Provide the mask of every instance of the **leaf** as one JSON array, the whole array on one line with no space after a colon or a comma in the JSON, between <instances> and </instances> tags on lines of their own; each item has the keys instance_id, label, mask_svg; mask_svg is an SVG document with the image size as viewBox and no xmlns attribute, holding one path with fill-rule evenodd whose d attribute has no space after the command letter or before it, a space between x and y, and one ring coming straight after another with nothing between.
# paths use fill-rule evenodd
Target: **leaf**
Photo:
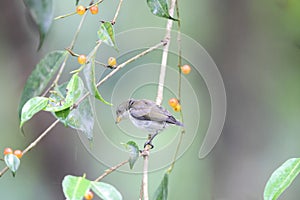
<instances>
[{"instance_id":1,"label":"leaf","mask_svg":"<svg viewBox=\"0 0 300 200\"><path fill-rule=\"evenodd\" d=\"M292 158L283 163L280 167L273 172L265 187L264 192L264 200L276 200L286 189L293 181L299 173L300 171L300 158Z\"/></svg>"},{"instance_id":2,"label":"leaf","mask_svg":"<svg viewBox=\"0 0 300 200\"><path fill-rule=\"evenodd\" d=\"M129 151L129 163L130 169L132 169L135 163L139 156L139 150L138 146L135 142L131 141L127 142L125 145L124 143L125 148Z\"/></svg>"},{"instance_id":3,"label":"leaf","mask_svg":"<svg viewBox=\"0 0 300 200\"><path fill-rule=\"evenodd\" d=\"M114 47L116 49L117 49L115 41L115 36L113 27L111 23L109 22L105 22L101 24L100 28L97 33L98 33L98 35L99 39L108 45Z\"/></svg>"},{"instance_id":4,"label":"leaf","mask_svg":"<svg viewBox=\"0 0 300 200\"><path fill-rule=\"evenodd\" d=\"M156 200L167 200L168 194L168 173L165 173L165 174L159 186L155 192L154 197L153 199Z\"/></svg>"},{"instance_id":5,"label":"leaf","mask_svg":"<svg viewBox=\"0 0 300 200\"><path fill-rule=\"evenodd\" d=\"M171 17L169 13L168 3L167 0L147 0L148 7L149 7L151 12L155 15L161 17L173 20L178 21L178 20Z\"/></svg>"},{"instance_id":6,"label":"leaf","mask_svg":"<svg viewBox=\"0 0 300 200\"><path fill-rule=\"evenodd\" d=\"M101 182L97 182L93 181L92 183L91 181L91 188L101 199L106 200L122 200L122 196L118 190L113 186L109 184Z\"/></svg>"},{"instance_id":7,"label":"leaf","mask_svg":"<svg viewBox=\"0 0 300 200\"><path fill-rule=\"evenodd\" d=\"M52 99L52 103L51 101L44 110L46 111L53 112L57 112L69 109L83 94L84 88L82 80L80 78L77 73L75 74L73 74L72 78L71 78L66 87L66 91L67 91L65 99L61 99L60 101L55 101L58 99Z\"/></svg>"},{"instance_id":8,"label":"leaf","mask_svg":"<svg viewBox=\"0 0 300 200\"><path fill-rule=\"evenodd\" d=\"M87 87L89 91L95 98L108 105L112 105L112 104L104 100L100 93L99 92L96 85L95 72L95 56L96 55L92 54L96 52L92 51L88 57L88 62L84 68L83 72L87 83Z\"/></svg>"},{"instance_id":9,"label":"leaf","mask_svg":"<svg viewBox=\"0 0 300 200\"><path fill-rule=\"evenodd\" d=\"M84 195L90 188L90 184L91 182L83 177L79 177L68 175L64 177L62 184L63 190L65 197L69 200L82 200L84 196Z\"/></svg>"},{"instance_id":10,"label":"leaf","mask_svg":"<svg viewBox=\"0 0 300 200\"><path fill-rule=\"evenodd\" d=\"M40 49L49 30L51 26L53 18L53 5L52 0L24 0L24 2L26 6L29 10L32 18L35 23L37 26L39 31L40 39L39 45L38 49Z\"/></svg>"},{"instance_id":11,"label":"leaf","mask_svg":"<svg viewBox=\"0 0 300 200\"><path fill-rule=\"evenodd\" d=\"M93 136L94 117L92 111L91 105L89 99L85 99L85 100L81 102L81 103L77 108L72 110L65 121L64 120L65 125L69 126L69 127L73 128L82 132L86 135L89 140L92 140Z\"/></svg>"},{"instance_id":12,"label":"leaf","mask_svg":"<svg viewBox=\"0 0 300 200\"><path fill-rule=\"evenodd\" d=\"M16 173L16 172L18 169L20 165L20 159L16 156L13 154L8 154L4 156L4 160L8 168L12 171L13 175L14 177Z\"/></svg>"},{"instance_id":13,"label":"leaf","mask_svg":"<svg viewBox=\"0 0 300 200\"><path fill-rule=\"evenodd\" d=\"M22 109L21 116L20 129L26 121L30 120L33 116L33 115L42 110L47 106L49 99L45 97L34 97L30 99L25 103L25 104Z\"/></svg>"},{"instance_id":14,"label":"leaf","mask_svg":"<svg viewBox=\"0 0 300 200\"><path fill-rule=\"evenodd\" d=\"M23 105L30 99L33 97L41 95L41 94L57 71L67 53L64 51L53 51L45 56L36 66L27 80L23 90L18 110L20 120L21 118L21 113Z\"/></svg>"},{"instance_id":15,"label":"leaf","mask_svg":"<svg viewBox=\"0 0 300 200\"><path fill-rule=\"evenodd\" d=\"M76 0L76 7L78 4L79 0Z\"/></svg>"},{"instance_id":16,"label":"leaf","mask_svg":"<svg viewBox=\"0 0 300 200\"><path fill-rule=\"evenodd\" d=\"M93 133L94 119L91 104L88 98L87 98L80 103L77 108L72 110L68 109L53 113L57 119L58 118L65 125L80 131L84 133L88 138L90 141L93 137ZM58 102L63 100L66 95L66 88L68 83L67 82L60 85L55 88L55 93L50 94L50 98L53 99ZM87 92L85 91L82 80L80 79L81 80L78 89L78 91L83 91L82 94Z\"/></svg>"}]
</instances>

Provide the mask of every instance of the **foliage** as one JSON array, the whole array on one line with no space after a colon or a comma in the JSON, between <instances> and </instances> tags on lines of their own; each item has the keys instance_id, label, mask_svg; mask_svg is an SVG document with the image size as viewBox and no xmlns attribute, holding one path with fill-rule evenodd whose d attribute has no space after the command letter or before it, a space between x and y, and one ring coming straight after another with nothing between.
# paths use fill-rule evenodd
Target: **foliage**
<instances>
[{"instance_id":1,"label":"foliage","mask_svg":"<svg viewBox=\"0 0 300 200\"><path fill-rule=\"evenodd\" d=\"M300 158L291 158L285 162L278 168L273 172L267 183L265 187L264 194L264 200L276 200L289 186L300 172Z\"/></svg>"}]
</instances>

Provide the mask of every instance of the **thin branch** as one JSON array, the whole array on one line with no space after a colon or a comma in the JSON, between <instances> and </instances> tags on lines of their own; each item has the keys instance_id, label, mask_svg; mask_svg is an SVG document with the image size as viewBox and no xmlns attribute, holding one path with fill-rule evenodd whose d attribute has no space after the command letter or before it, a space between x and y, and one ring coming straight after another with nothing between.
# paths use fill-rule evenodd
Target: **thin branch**
<instances>
[{"instance_id":1,"label":"thin branch","mask_svg":"<svg viewBox=\"0 0 300 200\"><path fill-rule=\"evenodd\" d=\"M26 148L25 149L24 151L23 149L23 156L26 153L39 143L41 139L49 133L56 125L57 124L58 124L60 120L58 119L52 123L45 131L41 133L41 135Z\"/></svg>"},{"instance_id":2,"label":"thin branch","mask_svg":"<svg viewBox=\"0 0 300 200\"><path fill-rule=\"evenodd\" d=\"M120 0L118 6L114 17L112 21L111 22L112 25L114 25L119 14L119 13L123 0Z\"/></svg>"},{"instance_id":3,"label":"thin branch","mask_svg":"<svg viewBox=\"0 0 300 200\"><path fill-rule=\"evenodd\" d=\"M101 175L96 179L94 181L98 182L99 181L104 178L104 177L108 175L117 169L129 162L129 160L126 160L118 164L117 165L112 167L105 171L106 172Z\"/></svg>"},{"instance_id":4,"label":"thin branch","mask_svg":"<svg viewBox=\"0 0 300 200\"><path fill-rule=\"evenodd\" d=\"M167 63L169 47L169 43L171 35L171 31L173 23L173 22L174 21L169 19L167 22L166 29L165 40L167 43L164 47L162 57L161 67L159 79L158 90L156 99L156 103L157 105L161 105L163 98L163 93L165 77ZM172 0L171 3L169 10L169 13L172 17L174 13L175 4L176 0Z\"/></svg>"},{"instance_id":5,"label":"thin branch","mask_svg":"<svg viewBox=\"0 0 300 200\"><path fill-rule=\"evenodd\" d=\"M24 149L22 153L23 153L23 155L25 154L40 142L40 140L48 134L56 125L59 121L58 119L52 123L46 130L42 132L40 136ZM0 173L0 177L9 169L7 166L1 170Z\"/></svg>"},{"instance_id":6,"label":"thin branch","mask_svg":"<svg viewBox=\"0 0 300 200\"><path fill-rule=\"evenodd\" d=\"M77 14L77 12L76 11L66 14L55 17L54 20L56 20L64 18ZM87 7L86 6L86 10L87 10L91 7L99 4L104 1L102 0L97 1L96 3L92 4Z\"/></svg>"}]
</instances>

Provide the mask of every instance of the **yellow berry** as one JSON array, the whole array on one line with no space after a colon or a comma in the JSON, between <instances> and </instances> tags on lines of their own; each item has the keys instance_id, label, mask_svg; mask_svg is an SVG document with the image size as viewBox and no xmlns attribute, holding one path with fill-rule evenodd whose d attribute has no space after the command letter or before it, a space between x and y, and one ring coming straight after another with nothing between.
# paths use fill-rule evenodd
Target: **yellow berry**
<instances>
[{"instance_id":1,"label":"yellow berry","mask_svg":"<svg viewBox=\"0 0 300 200\"><path fill-rule=\"evenodd\" d=\"M14 151L10 148L5 148L3 154L5 155L14 153L12 152Z\"/></svg>"},{"instance_id":2,"label":"yellow berry","mask_svg":"<svg viewBox=\"0 0 300 200\"><path fill-rule=\"evenodd\" d=\"M15 150L14 153L14 155L18 157L20 159L23 155L22 151L20 150Z\"/></svg>"},{"instance_id":3,"label":"yellow berry","mask_svg":"<svg viewBox=\"0 0 300 200\"><path fill-rule=\"evenodd\" d=\"M186 65L181 66L181 70L183 74L189 74L191 70L191 67L190 66L186 64Z\"/></svg>"},{"instance_id":4,"label":"yellow berry","mask_svg":"<svg viewBox=\"0 0 300 200\"><path fill-rule=\"evenodd\" d=\"M86 192L84 196L85 200L89 200L93 199L94 195L92 191L88 190L90 191Z\"/></svg>"},{"instance_id":5,"label":"yellow berry","mask_svg":"<svg viewBox=\"0 0 300 200\"><path fill-rule=\"evenodd\" d=\"M169 99L168 104L169 102L169 105L173 108L178 105L178 99L174 98L170 98L172 99Z\"/></svg>"},{"instance_id":6,"label":"yellow berry","mask_svg":"<svg viewBox=\"0 0 300 200\"><path fill-rule=\"evenodd\" d=\"M116 58L112 57L111 56L108 60L108 65L112 67L116 66L117 62L116 63Z\"/></svg>"},{"instance_id":7,"label":"yellow berry","mask_svg":"<svg viewBox=\"0 0 300 200\"><path fill-rule=\"evenodd\" d=\"M96 5L91 7L90 8L90 12L93 14L97 14L98 12L98 6Z\"/></svg>"},{"instance_id":8,"label":"yellow berry","mask_svg":"<svg viewBox=\"0 0 300 200\"><path fill-rule=\"evenodd\" d=\"M77 5L76 12L77 14L82 15L85 13L86 9L84 6L80 5L78 7Z\"/></svg>"},{"instance_id":9,"label":"yellow berry","mask_svg":"<svg viewBox=\"0 0 300 200\"><path fill-rule=\"evenodd\" d=\"M82 54L83 55L79 55L77 59L79 64L81 64L81 65L86 63L86 58L87 60L86 56Z\"/></svg>"},{"instance_id":10,"label":"yellow berry","mask_svg":"<svg viewBox=\"0 0 300 200\"><path fill-rule=\"evenodd\" d=\"M178 103L174 108L173 106L174 111L178 112L181 111L181 105Z\"/></svg>"}]
</instances>

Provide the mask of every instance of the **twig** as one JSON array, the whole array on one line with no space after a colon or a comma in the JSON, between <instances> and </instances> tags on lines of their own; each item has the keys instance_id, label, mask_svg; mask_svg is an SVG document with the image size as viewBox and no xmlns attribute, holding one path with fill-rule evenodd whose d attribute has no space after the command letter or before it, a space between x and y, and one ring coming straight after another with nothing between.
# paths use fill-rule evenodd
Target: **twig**
<instances>
[{"instance_id":1,"label":"twig","mask_svg":"<svg viewBox=\"0 0 300 200\"><path fill-rule=\"evenodd\" d=\"M163 98L163 93L165 77L167 62L168 57L169 43L171 35L171 31L173 23L173 20L168 19L166 27L165 41L167 42L165 46L164 47L162 57L161 67L159 79L158 90L157 94L156 103L157 105L161 105ZM176 0L172 0L170 5L169 12L169 13L172 17L174 13L175 4Z\"/></svg>"},{"instance_id":2,"label":"twig","mask_svg":"<svg viewBox=\"0 0 300 200\"><path fill-rule=\"evenodd\" d=\"M56 20L68 17L76 14L78 12L75 11L67 14L66 14L55 17L54 20ZM99 4L104 1L102 0L97 1L96 3L92 4L87 7L86 6L86 10L87 10L91 7Z\"/></svg>"},{"instance_id":3,"label":"twig","mask_svg":"<svg viewBox=\"0 0 300 200\"><path fill-rule=\"evenodd\" d=\"M41 133L41 135L28 146L24 149L22 153L23 153L23 155L25 154L40 142L40 140L48 134L56 125L59 121L58 119L52 123L45 131ZM7 166L1 170L0 173L0 177L9 169Z\"/></svg>"},{"instance_id":4,"label":"twig","mask_svg":"<svg viewBox=\"0 0 300 200\"><path fill-rule=\"evenodd\" d=\"M118 6L114 17L112 21L111 22L112 25L114 25L119 14L119 13L123 0L120 0Z\"/></svg>"},{"instance_id":5,"label":"twig","mask_svg":"<svg viewBox=\"0 0 300 200\"><path fill-rule=\"evenodd\" d=\"M126 160L120 163L115 166L112 167L107 170L101 175L96 179L94 181L98 182L99 181L104 178L104 177L108 175L117 169L129 162L129 160Z\"/></svg>"}]
</instances>

